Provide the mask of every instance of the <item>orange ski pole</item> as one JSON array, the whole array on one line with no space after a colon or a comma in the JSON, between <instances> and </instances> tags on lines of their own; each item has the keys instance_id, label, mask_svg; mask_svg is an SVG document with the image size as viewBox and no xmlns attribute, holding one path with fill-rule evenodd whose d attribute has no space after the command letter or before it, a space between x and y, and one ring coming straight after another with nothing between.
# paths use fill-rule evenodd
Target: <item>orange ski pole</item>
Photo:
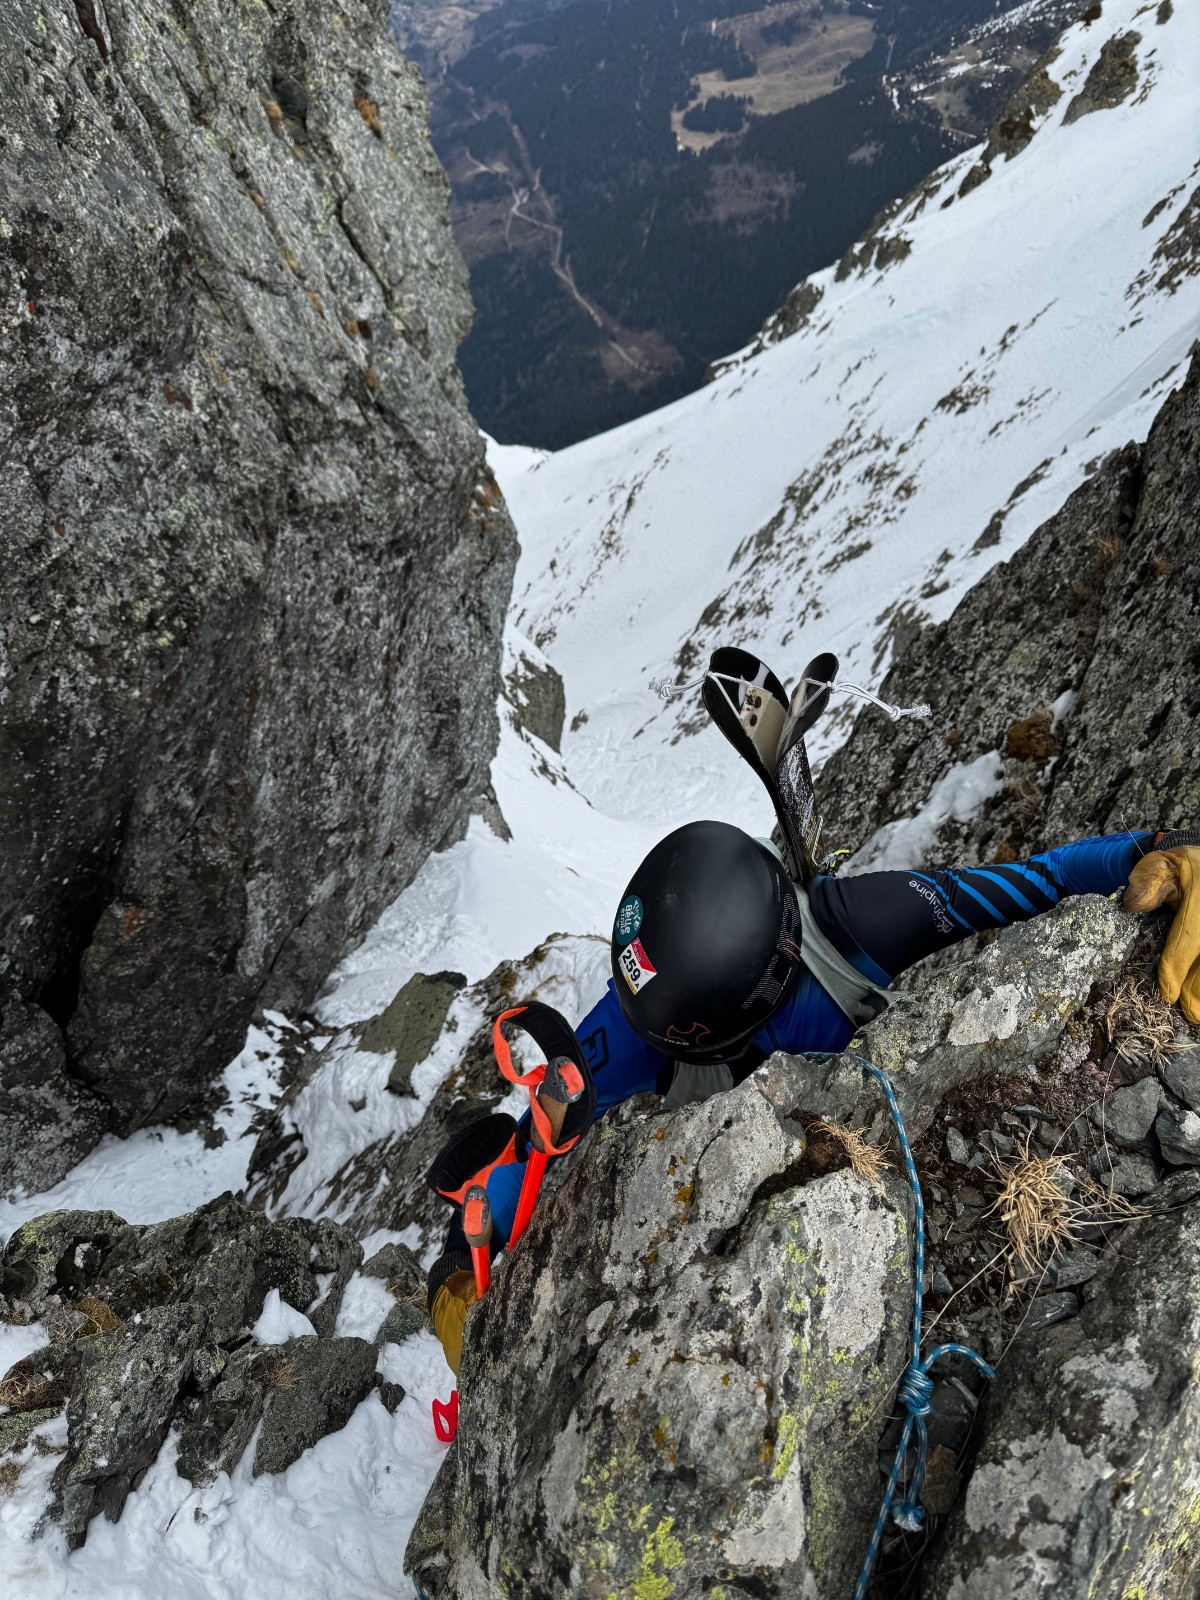
<instances>
[{"instance_id":1,"label":"orange ski pole","mask_svg":"<svg viewBox=\"0 0 1200 1600\"><path fill-rule=\"evenodd\" d=\"M492 1221L488 1196L483 1185L475 1184L468 1188L463 1205L463 1228L470 1250L478 1298L482 1298L490 1285L490 1278Z\"/></svg>"},{"instance_id":2,"label":"orange ski pole","mask_svg":"<svg viewBox=\"0 0 1200 1600\"><path fill-rule=\"evenodd\" d=\"M549 1156L563 1153L557 1146L569 1105L584 1093L584 1080L576 1064L567 1058L559 1058L548 1065L536 1098L531 1098L533 1125L525 1174L507 1247L511 1249L521 1237L531 1218L541 1187Z\"/></svg>"}]
</instances>

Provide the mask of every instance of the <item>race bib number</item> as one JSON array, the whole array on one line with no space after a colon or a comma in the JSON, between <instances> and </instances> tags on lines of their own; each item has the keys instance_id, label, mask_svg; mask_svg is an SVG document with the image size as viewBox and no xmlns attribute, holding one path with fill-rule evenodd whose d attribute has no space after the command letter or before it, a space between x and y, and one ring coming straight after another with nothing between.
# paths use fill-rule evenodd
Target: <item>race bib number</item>
<instances>
[{"instance_id":1,"label":"race bib number","mask_svg":"<svg viewBox=\"0 0 1200 1600\"><path fill-rule=\"evenodd\" d=\"M657 974L639 938L635 939L621 951L618 962L622 975L632 992L636 994Z\"/></svg>"}]
</instances>

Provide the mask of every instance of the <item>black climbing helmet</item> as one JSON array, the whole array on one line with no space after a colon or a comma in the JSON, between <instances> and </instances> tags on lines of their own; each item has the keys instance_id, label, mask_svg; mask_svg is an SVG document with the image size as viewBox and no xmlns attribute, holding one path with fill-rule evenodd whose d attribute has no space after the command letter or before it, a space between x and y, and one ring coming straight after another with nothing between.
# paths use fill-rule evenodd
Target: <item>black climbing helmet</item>
<instances>
[{"instance_id":1,"label":"black climbing helmet","mask_svg":"<svg viewBox=\"0 0 1200 1600\"><path fill-rule=\"evenodd\" d=\"M796 890L778 860L764 845L736 827L712 820L687 824L658 843L636 870L620 902L611 939L614 986L624 1015L641 1038L673 1058L691 1063L733 1061L746 1051L754 1035L791 992L797 979L801 937Z\"/></svg>"}]
</instances>

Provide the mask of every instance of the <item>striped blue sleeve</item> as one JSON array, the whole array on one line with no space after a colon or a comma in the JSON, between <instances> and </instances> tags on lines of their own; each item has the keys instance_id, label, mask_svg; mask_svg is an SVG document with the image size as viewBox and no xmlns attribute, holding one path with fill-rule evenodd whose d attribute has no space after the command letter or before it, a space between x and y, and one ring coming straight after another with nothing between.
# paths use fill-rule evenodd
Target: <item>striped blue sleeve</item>
<instances>
[{"instance_id":1,"label":"striped blue sleeve","mask_svg":"<svg viewBox=\"0 0 1200 1600\"><path fill-rule=\"evenodd\" d=\"M1039 854L1024 862L998 863L986 867L950 869L930 875L927 879L938 891L949 915L967 932L1019 922L1053 908L1065 896L1094 893L1108 895L1125 884L1136 860L1149 848L1154 835L1125 833L1082 839Z\"/></svg>"}]
</instances>

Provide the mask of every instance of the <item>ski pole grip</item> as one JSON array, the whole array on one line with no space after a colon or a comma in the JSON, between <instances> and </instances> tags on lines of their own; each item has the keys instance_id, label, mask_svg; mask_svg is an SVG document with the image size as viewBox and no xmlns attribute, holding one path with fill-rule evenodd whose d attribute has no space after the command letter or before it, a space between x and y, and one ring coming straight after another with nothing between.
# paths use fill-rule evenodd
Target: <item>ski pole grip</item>
<instances>
[{"instance_id":1,"label":"ski pole grip","mask_svg":"<svg viewBox=\"0 0 1200 1600\"><path fill-rule=\"evenodd\" d=\"M467 1190L463 1207L463 1228L468 1244L473 1248L483 1248L490 1244L493 1226L488 1196L482 1185L474 1184Z\"/></svg>"},{"instance_id":2,"label":"ski pole grip","mask_svg":"<svg viewBox=\"0 0 1200 1600\"><path fill-rule=\"evenodd\" d=\"M568 1102L544 1095L538 1095L538 1105L548 1125L548 1138L539 1124L539 1119L535 1117L531 1135L533 1147L541 1153L558 1144L568 1108Z\"/></svg>"}]
</instances>

